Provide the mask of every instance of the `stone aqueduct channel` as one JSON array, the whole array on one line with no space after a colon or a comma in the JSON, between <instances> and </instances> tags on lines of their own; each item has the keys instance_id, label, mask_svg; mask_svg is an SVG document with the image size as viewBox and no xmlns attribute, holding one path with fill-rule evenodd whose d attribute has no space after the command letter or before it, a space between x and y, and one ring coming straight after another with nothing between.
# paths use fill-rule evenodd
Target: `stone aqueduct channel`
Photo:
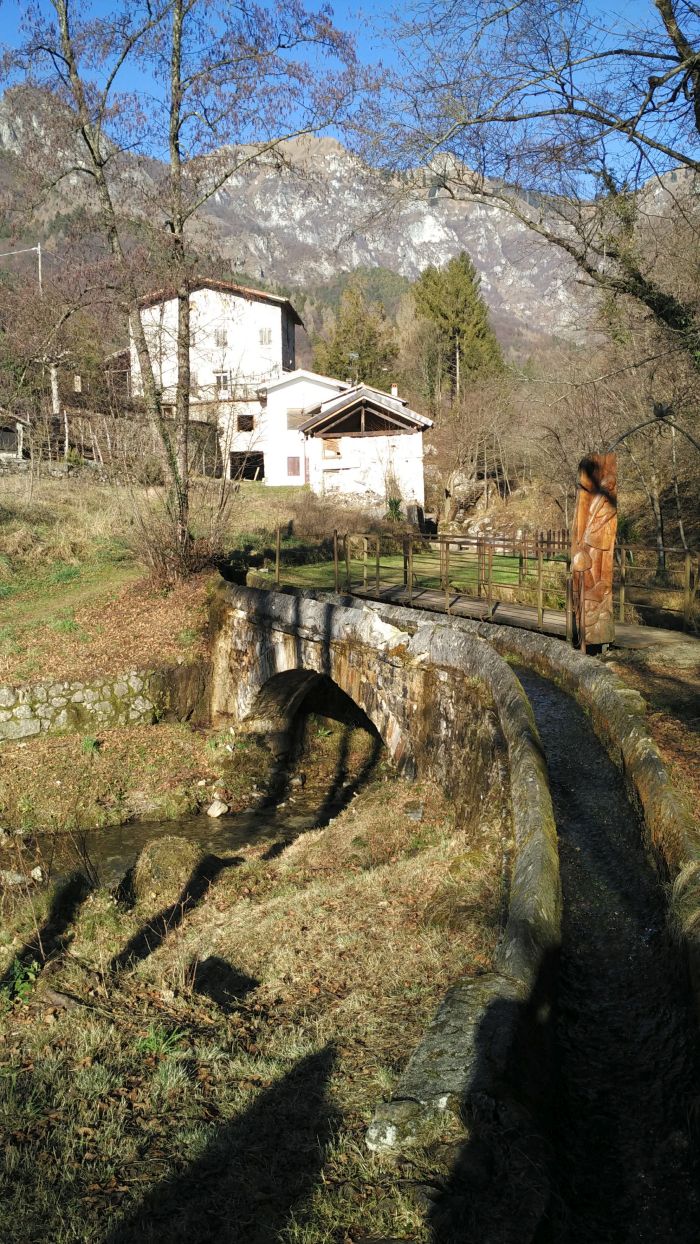
<instances>
[{"instance_id":1,"label":"stone aqueduct channel","mask_svg":"<svg viewBox=\"0 0 700 1244\"><path fill-rule=\"evenodd\" d=\"M598 662L574 652L558 641L510 628L420 614L407 609L312 592L275 592L224 585L214 603L214 645L211 690L212 719L267 734L283 756L295 714L312 686L332 681L361 708L376 728L400 772L437 778L453 799L467 841L487 801L499 800L508 835L507 901L502 934L493 972L458 982L449 991L418 1048L412 1052L392 1100L378 1105L367 1139L372 1150L403 1150L421 1142L444 1110L460 1114L467 1134L449 1181L430 1209L436 1244L454 1240L607 1243L700 1240L699 1096L696 1028L700 1014L700 837L689 811L676 794L644 721L644 702Z\"/></svg>"}]
</instances>

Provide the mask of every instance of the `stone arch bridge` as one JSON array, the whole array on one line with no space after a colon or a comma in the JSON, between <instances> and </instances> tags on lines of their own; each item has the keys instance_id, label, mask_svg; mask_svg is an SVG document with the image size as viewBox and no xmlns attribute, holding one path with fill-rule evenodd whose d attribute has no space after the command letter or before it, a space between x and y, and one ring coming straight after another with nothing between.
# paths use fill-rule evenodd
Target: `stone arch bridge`
<instances>
[{"instance_id":1,"label":"stone arch bridge","mask_svg":"<svg viewBox=\"0 0 700 1244\"><path fill-rule=\"evenodd\" d=\"M374 1149L411 1135L417 1116L468 1102L472 1091L500 1098L525 1016L535 1025L545 1003L550 1005L561 930L561 897L557 836L543 751L528 698L505 657L527 664L558 683L586 709L593 729L623 772L631 795L643 813L645 833L666 878L673 882L671 916L687 955L695 1001L700 1004L700 938L697 931L699 839L690 814L677 796L643 718L644 703L608 669L555 640L506 627L441 618L358 599L222 585L213 604L212 721L276 738L283 754L295 715L311 690L331 682L369 717L401 773L435 778L456 802L456 827L467 843L484 819L500 828L506 848L507 896L503 931L492 972L457 982L446 997L422 1043L411 1056L392 1100L379 1107L367 1139ZM488 1014L521 1016L513 1026L489 1023Z\"/></svg>"},{"instance_id":2,"label":"stone arch bridge","mask_svg":"<svg viewBox=\"0 0 700 1244\"><path fill-rule=\"evenodd\" d=\"M309 692L329 680L356 704L377 730L400 773L435 776L460 803L464 812L476 813L494 784L507 788L506 743L496 704L510 671L483 640L457 634L446 626L422 625L414 633L382 620L373 609L247 588L226 587L219 596L213 662L212 721L265 735L282 753L295 716Z\"/></svg>"}]
</instances>

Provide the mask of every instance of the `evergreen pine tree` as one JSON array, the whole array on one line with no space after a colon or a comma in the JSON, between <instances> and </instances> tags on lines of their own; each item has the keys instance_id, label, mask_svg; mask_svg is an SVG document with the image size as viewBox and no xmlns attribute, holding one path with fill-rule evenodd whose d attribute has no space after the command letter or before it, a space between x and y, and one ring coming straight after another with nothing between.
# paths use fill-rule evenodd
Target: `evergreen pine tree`
<instances>
[{"instance_id":1,"label":"evergreen pine tree","mask_svg":"<svg viewBox=\"0 0 700 1244\"><path fill-rule=\"evenodd\" d=\"M503 368L503 360L499 344L489 322L488 309L480 291L480 279L469 256L464 252L440 268L430 266L424 270L414 286L413 293L417 315L436 326L439 337L439 354L453 394L457 396L461 388L473 377L494 374ZM439 376L435 378L435 387L440 387Z\"/></svg>"},{"instance_id":2,"label":"evergreen pine tree","mask_svg":"<svg viewBox=\"0 0 700 1244\"><path fill-rule=\"evenodd\" d=\"M386 390L393 379L392 373L398 350L395 331L380 304L367 302L362 282L353 280L342 295L334 329L328 339L316 341L314 349L314 367L319 371L343 380L362 382Z\"/></svg>"}]
</instances>

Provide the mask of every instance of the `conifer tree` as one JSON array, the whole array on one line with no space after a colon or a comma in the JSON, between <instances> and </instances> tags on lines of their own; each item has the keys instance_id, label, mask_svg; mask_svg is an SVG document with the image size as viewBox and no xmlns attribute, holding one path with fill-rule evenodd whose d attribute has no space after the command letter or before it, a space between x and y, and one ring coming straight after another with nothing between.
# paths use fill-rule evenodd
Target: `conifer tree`
<instances>
[{"instance_id":1,"label":"conifer tree","mask_svg":"<svg viewBox=\"0 0 700 1244\"><path fill-rule=\"evenodd\" d=\"M329 339L316 341L314 352L314 367L320 372L353 382L363 382L387 390L393 378L393 370L398 351L395 330L387 317L381 304L368 302L361 281L352 281L342 295L335 325Z\"/></svg>"},{"instance_id":2,"label":"conifer tree","mask_svg":"<svg viewBox=\"0 0 700 1244\"><path fill-rule=\"evenodd\" d=\"M416 314L436 327L439 347L436 356L445 372L453 395L457 397L466 382L476 376L493 375L503 368L503 360L499 344L489 322L488 309L480 291L480 279L468 254L464 252L440 268L431 265L425 269L415 284L413 291ZM440 388L440 377L435 377L434 387Z\"/></svg>"}]
</instances>

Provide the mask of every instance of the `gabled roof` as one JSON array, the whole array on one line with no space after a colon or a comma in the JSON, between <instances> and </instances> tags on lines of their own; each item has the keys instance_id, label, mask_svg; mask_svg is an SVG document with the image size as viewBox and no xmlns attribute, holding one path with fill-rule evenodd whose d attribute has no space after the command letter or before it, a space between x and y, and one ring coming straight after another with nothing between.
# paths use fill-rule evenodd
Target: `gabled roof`
<instances>
[{"instance_id":1,"label":"gabled roof","mask_svg":"<svg viewBox=\"0 0 700 1244\"><path fill-rule=\"evenodd\" d=\"M190 288L190 295L201 289L208 289L217 292L233 294L248 300L266 302L288 310L294 322L299 325L303 326L303 321L291 303L287 298L265 291L211 278L197 278ZM148 293L139 299L139 305L144 308L168 301L176 297L177 293L176 289L167 287Z\"/></svg>"},{"instance_id":2,"label":"gabled roof","mask_svg":"<svg viewBox=\"0 0 700 1244\"><path fill-rule=\"evenodd\" d=\"M366 408L383 415L398 427L413 426L416 431L432 427L432 421L409 408L405 399L391 395L367 385L362 384L349 389L335 397L307 409L304 413L307 417L300 426L300 430L311 435L320 432L340 418L359 408Z\"/></svg>"},{"instance_id":3,"label":"gabled roof","mask_svg":"<svg viewBox=\"0 0 700 1244\"><path fill-rule=\"evenodd\" d=\"M284 373L280 378L262 386L265 392L269 392L285 386L300 379L309 380L326 386L337 391L347 391L351 386L347 383L306 369L300 368L290 372Z\"/></svg>"}]
</instances>

